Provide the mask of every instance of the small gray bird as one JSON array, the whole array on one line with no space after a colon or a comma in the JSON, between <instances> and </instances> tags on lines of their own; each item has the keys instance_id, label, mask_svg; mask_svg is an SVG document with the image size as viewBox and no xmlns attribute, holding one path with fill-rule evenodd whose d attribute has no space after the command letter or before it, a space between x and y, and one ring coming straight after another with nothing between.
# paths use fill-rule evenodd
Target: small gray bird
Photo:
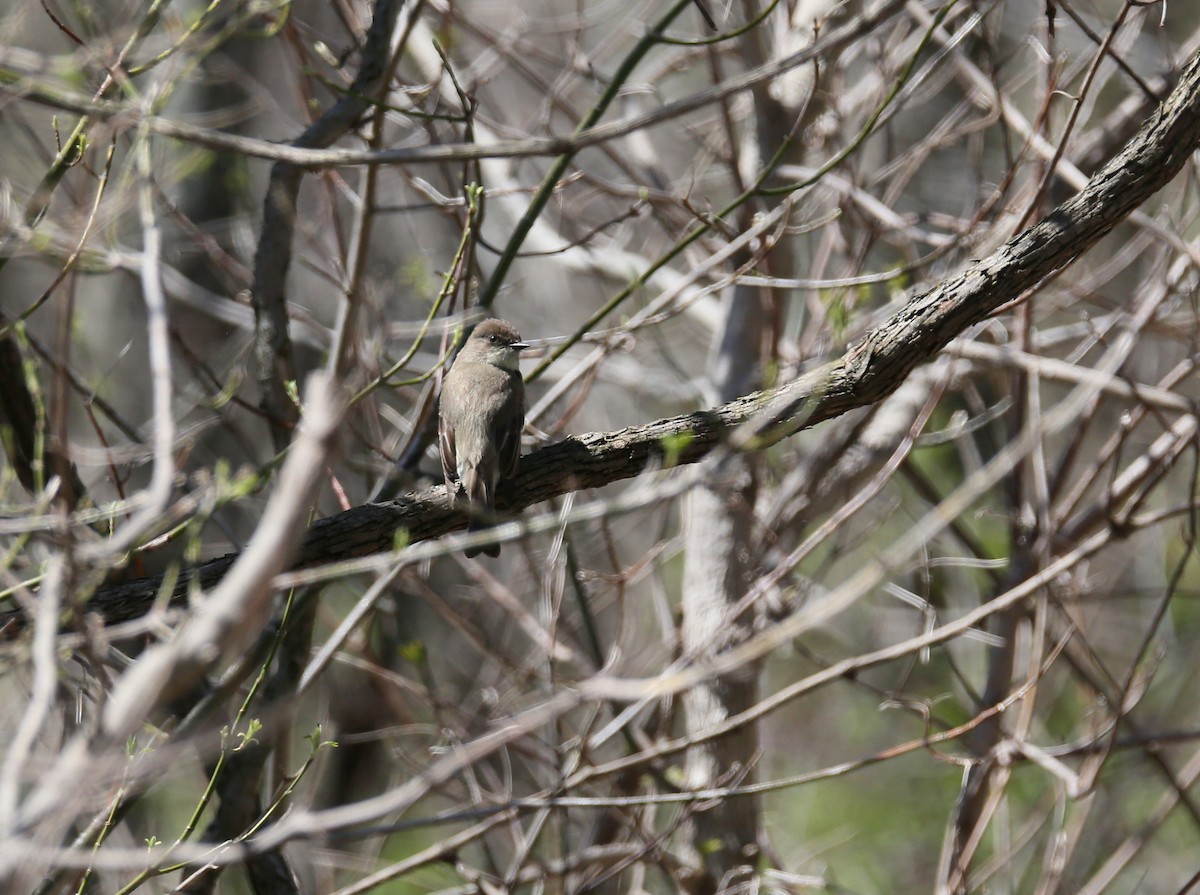
<instances>
[{"instance_id":1,"label":"small gray bird","mask_svg":"<svg viewBox=\"0 0 1200 895\"><path fill-rule=\"evenodd\" d=\"M513 326L499 319L487 319L476 325L443 381L439 407L439 443L446 486L452 504L458 501L463 490L468 504L468 531L478 531L495 525L495 497L500 478L512 478L516 473L525 414L524 387L519 368L519 353L528 346ZM465 551L471 558L481 551L492 557L499 556L500 546L496 544Z\"/></svg>"}]
</instances>

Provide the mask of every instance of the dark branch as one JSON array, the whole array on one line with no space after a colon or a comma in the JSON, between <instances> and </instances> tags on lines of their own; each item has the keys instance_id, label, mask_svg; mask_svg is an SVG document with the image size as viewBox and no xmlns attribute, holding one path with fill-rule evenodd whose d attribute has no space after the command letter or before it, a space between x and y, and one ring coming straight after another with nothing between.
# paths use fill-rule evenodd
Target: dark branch
<instances>
[{"instance_id":1,"label":"dark branch","mask_svg":"<svg viewBox=\"0 0 1200 895\"><path fill-rule=\"evenodd\" d=\"M262 395L261 401L277 451L284 450L298 414L288 392L288 383L296 380L292 347L288 333L286 280L291 261L297 202L304 170L282 160L273 164L264 200L260 240L256 252L251 294L256 318L255 353L258 380ZM403 0L376 0L372 21L364 43L362 65L348 93L307 128L292 144L297 149L325 148L351 131L371 104L368 98L379 92L388 69L391 37Z\"/></svg>"},{"instance_id":2,"label":"dark branch","mask_svg":"<svg viewBox=\"0 0 1200 895\"><path fill-rule=\"evenodd\" d=\"M756 449L854 409L877 402L895 390L914 367L935 357L947 343L1079 256L1178 174L1200 142L1200 54L1189 61L1176 88L1127 146L1089 181L1087 186L1033 227L1023 231L990 256L912 300L833 363L778 388L749 395L719 407L614 431L571 438L523 457L517 478L501 497L500 508L514 511L572 491L599 487L640 474L649 464L663 460L669 445L671 463L696 463L723 442L745 449ZM443 486L439 486L386 503L361 506L314 524L301 548L296 568L388 550L398 529L406 529L410 543L433 538L465 527L465 517L448 507ZM158 577L102 588L89 604L110 622L136 618L151 604L162 582ZM236 559L231 555L204 564L191 572L202 588L210 588ZM8 630L19 628L19 619L10 616ZM187 579L176 588L176 597L185 593Z\"/></svg>"}]
</instances>

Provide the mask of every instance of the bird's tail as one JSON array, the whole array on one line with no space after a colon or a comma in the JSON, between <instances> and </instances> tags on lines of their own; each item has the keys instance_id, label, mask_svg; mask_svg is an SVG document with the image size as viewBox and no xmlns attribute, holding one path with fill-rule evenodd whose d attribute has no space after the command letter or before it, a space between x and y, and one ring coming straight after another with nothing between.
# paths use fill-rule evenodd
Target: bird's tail
<instances>
[{"instance_id":1,"label":"bird's tail","mask_svg":"<svg viewBox=\"0 0 1200 895\"><path fill-rule=\"evenodd\" d=\"M481 552L490 557L498 557L500 553L500 544L490 544L482 547L469 547L465 549L465 555L469 558L476 556ZM486 520L476 515L472 515L469 519L467 533L477 532L491 528L497 523L491 520Z\"/></svg>"},{"instance_id":2,"label":"bird's tail","mask_svg":"<svg viewBox=\"0 0 1200 895\"><path fill-rule=\"evenodd\" d=\"M470 502L468 509L468 533L483 531L495 526L493 485L475 469L466 474L465 488ZM500 544L490 544L485 546L468 548L464 551L468 559L476 556L481 552L490 557L498 557L500 552Z\"/></svg>"}]
</instances>

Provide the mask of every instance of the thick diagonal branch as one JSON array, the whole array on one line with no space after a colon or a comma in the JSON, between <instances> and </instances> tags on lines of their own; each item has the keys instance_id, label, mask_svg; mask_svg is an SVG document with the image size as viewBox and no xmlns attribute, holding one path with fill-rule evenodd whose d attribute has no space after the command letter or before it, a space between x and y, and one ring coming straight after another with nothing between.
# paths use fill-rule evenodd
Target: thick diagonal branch
<instances>
[{"instance_id":1,"label":"thick diagonal branch","mask_svg":"<svg viewBox=\"0 0 1200 895\"><path fill-rule=\"evenodd\" d=\"M723 443L747 449L758 448L856 408L872 404L894 391L915 366L931 359L953 339L1079 256L1178 174L1200 142L1200 54L1188 62L1174 91L1125 148L1090 180L1087 186L1040 222L1017 235L988 258L975 262L931 290L913 298L838 360L776 389L754 393L715 408L609 432L574 437L524 456L516 481L501 498L501 508L514 511L575 490L601 487L636 475L666 458L680 464L697 462ZM448 508L443 487L439 486L389 502L355 508L314 524L300 551L296 566L312 565L390 549L397 529L407 530L409 542L432 538L465 527L465 517ZM109 622L137 617L152 603L161 580L145 579L101 589L91 603ZM206 563L191 572L205 588L219 580L236 557L228 556ZM19 619L9 618L9 631L19 626ZM176 589L182 596L186 581Z\"/></svg>"}]
</instances>

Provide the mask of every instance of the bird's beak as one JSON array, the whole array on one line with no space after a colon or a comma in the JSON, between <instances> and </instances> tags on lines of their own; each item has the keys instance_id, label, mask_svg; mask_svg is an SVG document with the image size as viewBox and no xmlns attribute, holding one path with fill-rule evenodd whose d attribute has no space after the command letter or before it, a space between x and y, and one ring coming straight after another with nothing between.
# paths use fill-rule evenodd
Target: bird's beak
<instances>
[{"instance_id":1,"label":"bird's beak","mask_svg":"<svg viewBox=\"0 0 1200 895\"><path fill-rule=\"evenodd\" d=\"M526 350L531 347L529 343L519 342L511 343L510 347L515 350L520 351Z\"/></svg>"}]
</instances>

